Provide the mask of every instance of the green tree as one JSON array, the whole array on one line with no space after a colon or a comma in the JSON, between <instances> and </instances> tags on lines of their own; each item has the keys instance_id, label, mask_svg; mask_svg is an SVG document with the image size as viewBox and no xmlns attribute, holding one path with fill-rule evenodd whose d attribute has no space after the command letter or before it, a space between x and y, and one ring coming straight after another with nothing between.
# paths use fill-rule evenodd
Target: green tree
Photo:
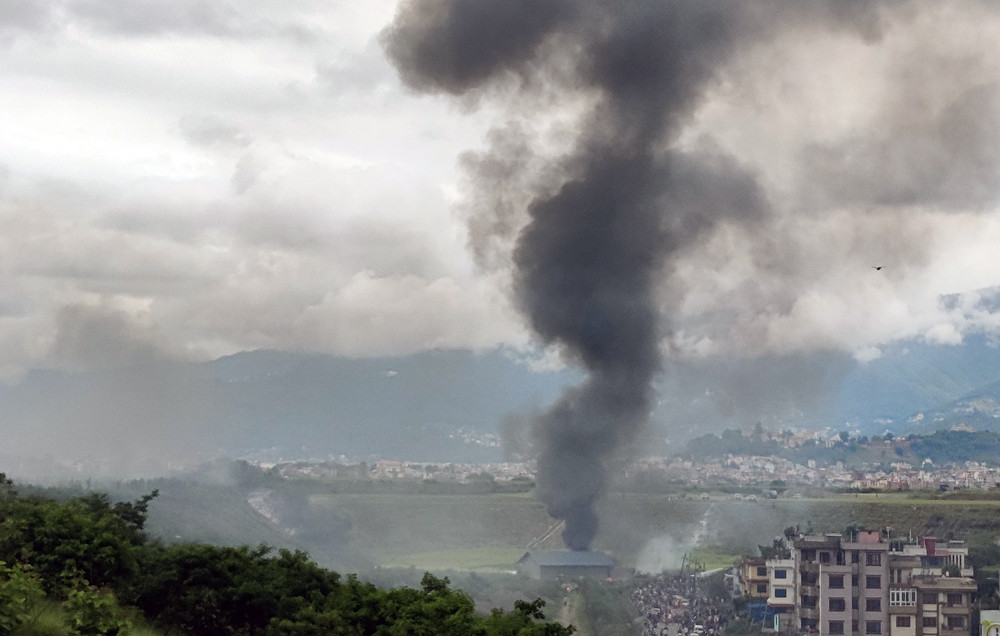
<instances>
[{"instance_id":1,"label":"green tree","mask_svg":"<svg viewBox=\"0 0 1000 636\"><path fill-rule=\"evenodd\" d=\"M67 598L61 607L74 634L123 634L130 629L121 607L134 605L147 619L168 632L194 635L301 636L309 635L358 636L568 636L574 628L544 622L542 600L516 602L513 613L496 610L486 617L477 614L470 594L450 588L450 580L425 573L418 590L406 587L384 590L349 575L346 580L310 561L305 553L282 550L275 555L269 547L221 547L193 544L165 546L148 540L143 531L150 502L158 495L155 491L133 502L112 503L106 495L91 494L59 502L39 497L23 497L0 475L0 633L8 633L26 620L28 609L48 594ZM3 562L26 565L5 566Z\"/></svg>"},{"instance_id":2,"label":"green tree","mask_svg":"<svg viewBox=\"0 0 1000 636\"><path fill-rule=\"evenodd\" d=\"M178 629L189 634L221 634L231 630L248 634L262 634L272 621L292 618L308 605L339 590L339 575L321 568L309 560L305 553L282 550L274 558L269 547L220 547L196 544L181 544L165 549L148 551L143 557L142 593L134 601L149 617L162 626Z\"/></svg>"},{"instance_id":3,"label":"green tree","mask_svg":"<svg viewBox=\"0 0 1000 636\"><path fill-rule=\"evenodd\" d=\"M19 564L15 564L11 567L0 560L0 633L6 634L30 620L36 608L43 599L44 594L37 578Z\"/></svg>"},{"instance_id":4,"label":"green tree","mask_svg":"<svg viewBox=\"0 0 1000 636\"><path fill-rule=\"evenodd\" d=\"M493 609L489 617L483 620L483 633L487 636L570 636L576 632L576 628L572 625L564 626L558 623L544 623L545 616L541 609L546 605L544 600L537 598L531 602L520 600L514 602L514 612L504 612L499 609Z\"/></svg>"},{"instance_id":5,"label":"green tree","mask_svg":"<svg viewBox=\"0 0 1000 636\"><path fill-rule=\"evenodd\" d=\"M132 626L130 622L125 619L113 593L90 585L82 581L78 586L70 590L62 607L68 618L72 633L82 636L112 636L128 633Z\"/></svg>"},{"instance_id":6,"label":"green tree","mask_svg":"<svg viewBox=\"0 0 1000 636\"><path fill-rule=\"evenodd\" d=\"M63 593L74 579L83 578L100 587L115 585L117 591L124 591L131 585L137 571L136 548L147 540L141 531L149 501L155 494L146 497L131 505L118 505L117 512L106 495L91 494L61 503L45 498L13 496L0 500L0 561L30 563L40 578L43 588L50 593Z\"/></svg>"}]
</instances>

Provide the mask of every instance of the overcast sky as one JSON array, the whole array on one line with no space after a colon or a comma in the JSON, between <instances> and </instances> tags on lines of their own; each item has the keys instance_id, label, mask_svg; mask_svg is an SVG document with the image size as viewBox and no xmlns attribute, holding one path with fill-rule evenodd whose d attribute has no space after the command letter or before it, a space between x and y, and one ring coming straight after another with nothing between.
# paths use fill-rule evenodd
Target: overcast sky
<instances>
[{"instance_id":1,"label":"overcast sky","mask_svg":"<svg viewBox=\"0 0 1000 636\"><path fill-rule=\"evenodd\" d=\"M537 190L547 155L557 156L589 100L585 88L532 104L530 115L508 95L480 94L462 99L414 94L403 86L379 44L379 34L393 18L396 2L307 0L20 0L0 4L0 375L9 382L29 368L98 369L158 357L206 359L246 349L271 348L365 356L400 354L435 348L524 347L531 339L507 295L509 244L524 216L513 199L506 224L484 241L477 207L497 203L477 192L467 178L497 127L521 126L540 158L512 177ZM833 350L872 360L888 342L907 337L954 344L971 331L995 331L1000 323L976 291L1000 284L1000 55L1000 14L988 4L927 2L884 13L862 33L800 26L756 43L721 66L673 141L683 152L720 157L756 179L769 210L756 224L717 223L670 258L658 287L664 322L662 350L669 356L752 355ZM478 249L470 250L469 217Z\"/></svg>"}]
</instances>

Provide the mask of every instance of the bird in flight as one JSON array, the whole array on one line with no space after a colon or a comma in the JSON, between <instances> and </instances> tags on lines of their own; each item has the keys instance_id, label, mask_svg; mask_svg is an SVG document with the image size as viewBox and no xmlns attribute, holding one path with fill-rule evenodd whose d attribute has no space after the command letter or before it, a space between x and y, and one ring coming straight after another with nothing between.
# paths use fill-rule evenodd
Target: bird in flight
<instances>
[{"instance_id":1,"label":"bird in flight","mask_svg":"<svg viewBox=\"0 0 1000 636\"><path fill-rule=\"evenodd\" d=\"M873 266L871 267L877 271L879 271L884 267L880 265L877 266Z\"/></svg>"}]
</instances>

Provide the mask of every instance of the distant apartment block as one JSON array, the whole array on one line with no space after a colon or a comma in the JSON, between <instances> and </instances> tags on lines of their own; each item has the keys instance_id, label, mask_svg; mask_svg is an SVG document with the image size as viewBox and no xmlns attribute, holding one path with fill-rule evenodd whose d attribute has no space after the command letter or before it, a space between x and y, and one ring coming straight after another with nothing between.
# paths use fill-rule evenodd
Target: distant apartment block
<instances>
[{"instance_id":1,"label":"distant apartment block","mask_svg":"<svg viewBox=\"0 0 1000 636\"><path fill-rule=\"evenodd\" d=\"M930 536L913 543L888 539L884 532L860 531L848 534L802 535L792 541L791 559L772 559L765 562L768 592L767 603L772 619L770 627L776 633L865 636L964 636L971 633L972 602L976 589L972 569L965 563L969 552L963 542L941 542Z\"/></svg>"}]
</instances>

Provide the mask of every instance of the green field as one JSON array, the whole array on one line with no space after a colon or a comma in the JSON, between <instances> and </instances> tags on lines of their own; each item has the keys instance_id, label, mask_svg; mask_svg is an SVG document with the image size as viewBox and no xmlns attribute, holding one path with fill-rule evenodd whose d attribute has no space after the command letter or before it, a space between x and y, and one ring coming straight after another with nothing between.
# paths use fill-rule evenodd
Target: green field
<instances>
[{"instance_id":1,"label":"green field","mask_svg":"<svg viewBox=\"0 0 1000 636\"><path fill-rule=\"evenodd\" d=\"M349 545L381 565L407 564L430 558L444 567L460 568L469 565L510 569L528 545L545 534L553 524L540 503L527 494L461 495L375 495L331 494L311 496L310 502L319 515L324 511L333 512L350 520ZM539 547L559 548L558 534Z\"/></svg>"},{"instance_id":2,"label":"green field","mask_svg":"<svg viewBox=\"0 0 1000 636\"><path fill-rule=\"evenodd\" d=\"M917 499L906 496L849 495L820 499L784 499L749 502L724 499L679 501L665 495L616 492L605 497L599 505L601 528L593 548L610 552L626 567L634 566L638 554L651 539L665 537L679 550L693 550L695 537L702 537L695 558L710 567L719 567L743 552L754 552L758 544L768 544L787 527L796 525L803 531L840 532L853 523L869 528L892 527L896 533L932 534L941 538L961 538L970 532L992 531L1000 527L1000 505L997 501ZM319 515L326 510L351 520L350 545L381 565L467 569L511 569L528 545L551 529L553 523L541 504L528 495L334 495L314 495L310 500ZM537 547L549 549L561 548L557 532Z\"/></svg>"},{"instance_id":3,"label":"green field","mask_svg":"<svg viewBox=\"0 0 1000 636\"><path fill-rule=\"evenodd\" d=\"M482 548L463 548L447 550L440 550L404 555L395 560L384 559L378 564L384 567L401 568L411 568L436 571L452 569L463 570L482 570L511 571L515 563L524 553L525 549L506 547L486 547Z\"/></svg>"},{"instance_id":4,"label":"green field","mask_svg":"<svg viewBox=\"0 0 1000 636\"><path fill-rule=\"evenodd\" d=\"M267 544L308 551L320 564L349 572L369 566L439 569L509 571L527 548L561 549L560 530L532 494L334 494L320 484L298 483L288 486L294 527L280 528L247 505L248 489L166 481L153 484L143 484L120 494L129 500L157 486L162 492L150 507L149 530L167 541L194 540L225 544ZM897 535L931 534L943 539L962 538L971 533L996 533L1000 527L1000 500L970 493L941 497L932 493L834 495L823 498L739 501L720 494L707 499L681 499L665 494L609 492L599 503L600 529L592 548L612 553L624 567L633 567L644 548L671 551L674 562L697 549L696 559L714 567L741 553L754 553L759 544L768 545L789 526L816 532L841 532L851 523L874 529L892 527ZM274 490L281 497L284 488L279 483Z\"/></svg>"}]
</instances>

